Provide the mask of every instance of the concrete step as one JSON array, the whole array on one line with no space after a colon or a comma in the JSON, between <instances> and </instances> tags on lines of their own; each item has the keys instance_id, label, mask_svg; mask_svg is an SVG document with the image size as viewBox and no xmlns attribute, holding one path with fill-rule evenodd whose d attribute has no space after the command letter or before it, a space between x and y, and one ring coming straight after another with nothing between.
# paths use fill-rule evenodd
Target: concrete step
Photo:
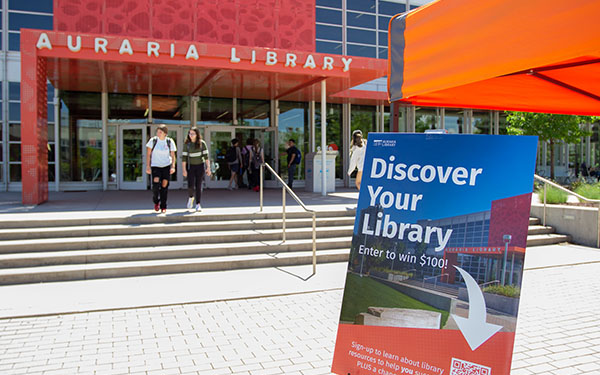
<instances>
[{"instance_id":1,"label":"concrete step","mask_svg":"<svg viewBox=\"0 0 600 375\"><path fill-rule=\"evenodd\" d=\"M103 263L166 259L191 258L256 254L262 253L267 254L276 254L312 250L312 239L303 239L301 240L289 240L283 243L279 240L269 241L240 242L223 244L206 244L150 247L122 248L44 252L23 253L15 254L0 254L0 262L3 268L36 267L55 265ZM342 249L349 250L351 246L351 237L316 239L316 250L331 249Z\"/></svg>"},{"instance_id":2,"label":"concrete step","mask_svg":"<svg viewBox=\"0 0 600 375\"><path fill-rule=\"evenodd\" d=\"M41 227L34 230L30 228L0 229L0 240L4 241L26 239L58 238L98 236L131 235L165 233L203 232L210 231L235 231L247 229L260 230L282 228L282 219L256 219L196 222L159 223L149 224L114 224L59 227ZM331 217L317 218L316 227L347 226L354 225L354 217ZM312 228L312 218L286 218L286 228Z\"/></svg>"},{"instance_id":3,"label":"concrete step","mask_svg":"<svg viewBox=\"0 0 600 375\"><path fill-rule=\"evenodd\" d=\"M168 246L173 245L206 244L244 242L250 239L254 241L270 241L282 239L282 229L251 230L226 231L167 233L160 233L136 235L100 236L21 240L0 241L0 254L31 252L39 252L93 249L111 248ZM316 228L316 238L346 237L351 238L354 226L333 226L322 228ZM312 228L291 228L286 230L286 240L312 238Z\"/></svg>"},{"instance_id":4,"label":"concrete step","mask_svg":"<svg viewBox=\"0 0 600 375\"><path fill-rule=\"evenodd\" d=\"M301 252L270 254L256 254L175 259L101 263L77 265L62 265L41 267L6 269L0 271L0 285L93 279L152 275L193 272L218 271L225 270L251 268L276 267L306 264L312 264L312 251L301 251ZM317 251L317 263L343 262L348 260L349 249L331 249Z\"/></svg>"},{"instance_id":5,"label":"concrete step","mask_svg":"<svg viewBox=\"0 0 600 375\"><path fill-rule=\"evenodd\" d=\"M18 219L5 220L0 217L0 228L6 229L13 228L38 228L101 225L133 225L167 223L200 222L221 222L231 220L261 220L270 219L281 220L282 216L282 212L258 212L222 213L216 214L206 210L199 213L191 211L183 211L179 210L176 212L164 215L151 212L145 213L139 213L126 216L86 217L67 217L53 220L25 217ZM320 211L316 213L317 218L336 217L355 217L355 209ZM303 211L295 211L291 212L286 212L286 218L311 218L313 214Z\"/></svg>"},{"instance_id":6,"label":"concrete step","mask_svg":"<svg viewBox=\"0 0 600 375\"><path fill-rule=\"evenodd\" d=\"M528 230L528 237L529 235L548 234L555 233L555 229L554 228L549 226L535 225L529 225Z\"/></svg>"},{"instance_id":7,"label":"concrete step","mask_svg":"<svg viewBox=\"0 0 600 375\"><path fill-rule=\"evenodd\" d=\"M528 235L527 240L527 247L548 245L561 243L570 241L570 236L566 235L554 234L539 234L535 235Z\"/></svg>"},{"instance_id":8,"label":"concrete step","mask_svg":"<svg viewBox=\"0 0 600 375\"><path fill-rule=\"evenodd\" d=\"M534 217L530 217L529 219L529 223L530 227L532 225L540 225L541 221L540 219Z\"/></svg>"}]
</instances>

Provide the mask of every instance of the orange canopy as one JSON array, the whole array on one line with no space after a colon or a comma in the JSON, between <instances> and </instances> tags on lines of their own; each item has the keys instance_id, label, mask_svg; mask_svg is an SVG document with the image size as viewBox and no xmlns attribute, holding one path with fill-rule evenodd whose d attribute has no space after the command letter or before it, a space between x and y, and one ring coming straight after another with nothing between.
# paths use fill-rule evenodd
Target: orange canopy
<instances>
[{"instance_id":1,"label":"orange canopy","mask_svg":"<svg viewBox=\"0 0 600 375\"><path fill-rule=\"evenodd\" d=\"M600 27L597 22L600 11L600 0L581 0L570 2L551 0L438 0L412 12L395 16L389 26L389 73L388 86L390 101L400 101L414 105L493 109L588 115L600 115Z\"/></svg>"}]
</instances>

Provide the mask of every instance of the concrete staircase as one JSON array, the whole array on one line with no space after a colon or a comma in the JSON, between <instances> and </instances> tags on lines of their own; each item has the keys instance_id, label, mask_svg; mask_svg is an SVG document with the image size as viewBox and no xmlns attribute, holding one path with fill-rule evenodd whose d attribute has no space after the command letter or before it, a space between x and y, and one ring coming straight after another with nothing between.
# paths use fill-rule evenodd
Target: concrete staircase
<instances>
[{"instance_id":1,"label":"concrete staircase","mask_svg":"<svg viewBox=\"0 0 600 375\"><path fill-rule=\"evenodd\" d=\"M0 285L151 275L312 264L312 218L304 212L287 213L287 242L281 243L281 213L198 214L157 216L152 214L118 218L97 218L77 219L69 218L57 220L0 221L0 269ZM355 214L354 210L325 211L317 213L317 263L347 261L350 247ZM568 241L568 237L554 234L552 228L540 226L538 219L530 219L528 247Z\"/></svg>"},{"instance_id":2,"label":"concrete staircase","mask_svg":"<svg viewBox=\"0 0 600 375\"><path fill-rule=\"evenodd\" d=\"M281 213L222 214L218 215L198 214L164 216L146 215L121 218L64 219L52 221L0 222L0 269L0 285L149 275L312 264L312 217L302 211L286 214L286 242L282 244L282 226ZM347 261L354 222L354 210L321 212L317 213L317 263Z\"/></svg>"}]
</instances>

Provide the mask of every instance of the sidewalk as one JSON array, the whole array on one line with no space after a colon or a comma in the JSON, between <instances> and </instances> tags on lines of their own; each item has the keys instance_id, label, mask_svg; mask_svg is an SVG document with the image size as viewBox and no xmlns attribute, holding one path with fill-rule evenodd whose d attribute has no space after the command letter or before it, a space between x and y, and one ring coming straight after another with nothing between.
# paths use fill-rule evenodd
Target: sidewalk
<instances>
[{"instance_id":1,"label":"sidewalk","mask_svg":"<svg viewBox=\"0 0 600 375\"><path fill-rule=\"evenodd\" d=\"M343 292L346 264L319 264L316 276L310 277L310 266L247 270L11 286L0 287L0 374L297 374L329 374ZM555 245L528 248L511 374L600 374L600 254L600 250L574 245ZM21 207L8 192L0 194L0 218L21 218L41 215L49 219L63 215L130 215L137 210L147 213L148 192L90 192L86 193L53 193L49 203L35 207ZM223 210L256 209L258 200L255 192L215 192L213 197L206 193L206 212ZM352 209L356 202L356 192L344 191L335 196L336 204L329 204L316 194L300 193L311 208L325 209L342 208ZM281 198L281 190L266 190L265 209L276 210ZM176 202L185 202L185 193L176 191L170 198L173 215L185 210L174 207ZM225 208L215 207L221 196L231 204Z\"/></svg>"}]
</instances>

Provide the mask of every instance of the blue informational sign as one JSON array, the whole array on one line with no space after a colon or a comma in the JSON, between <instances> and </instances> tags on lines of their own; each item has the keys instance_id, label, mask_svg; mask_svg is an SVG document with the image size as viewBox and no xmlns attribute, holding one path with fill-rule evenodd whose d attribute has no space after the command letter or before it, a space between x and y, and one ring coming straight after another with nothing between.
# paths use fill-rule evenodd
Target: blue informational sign
<instances>
[{"instance_id":1,"label":"blue informational sign","mask_svg":"<svg viewBox=\"0 0 600 375\"><path fill-rule=\"evenodd\" d=\"M521 285L538 138L526 136L370 133L368 140L333 367L333 372L340 374L461 374L464 368L475 369L480 373L509 374L518 308L518 292ZM495 297L482 292L479 286L484 284L515 292L499 304Z\"/></svg>"}]
</instances>

